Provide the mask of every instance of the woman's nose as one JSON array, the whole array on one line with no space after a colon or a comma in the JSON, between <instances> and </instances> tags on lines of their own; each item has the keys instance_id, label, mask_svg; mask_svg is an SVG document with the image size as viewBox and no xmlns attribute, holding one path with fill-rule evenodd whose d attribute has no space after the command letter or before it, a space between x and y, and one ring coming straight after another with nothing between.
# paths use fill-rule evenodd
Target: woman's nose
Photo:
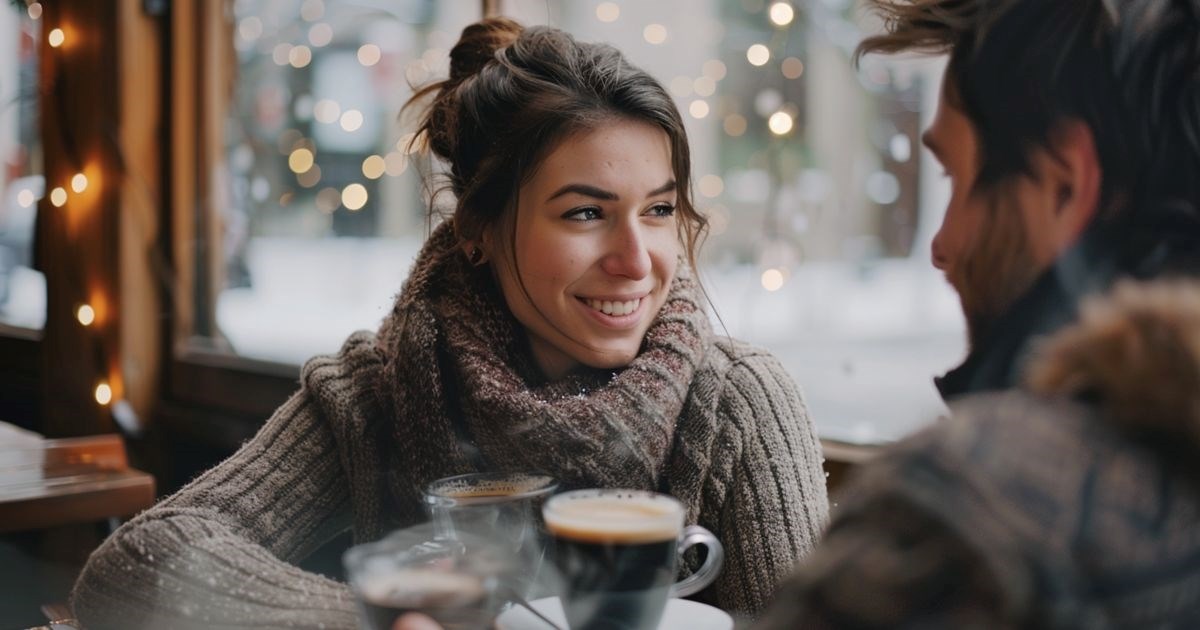
<instances>
[{"instance_id":1,"label":"woman's nose","mask_svg":"<svg viewBox=\"0 0 1200 630\"><path fill-rule=\"evenodd\" d=\"M651 266L651 260L644 235L639 225L621 225L610 236L609 250L606 254L602 265L606 272L612 275L622 276L637 280L644 278L649 274Z\"/></svg>"}]
</instances>

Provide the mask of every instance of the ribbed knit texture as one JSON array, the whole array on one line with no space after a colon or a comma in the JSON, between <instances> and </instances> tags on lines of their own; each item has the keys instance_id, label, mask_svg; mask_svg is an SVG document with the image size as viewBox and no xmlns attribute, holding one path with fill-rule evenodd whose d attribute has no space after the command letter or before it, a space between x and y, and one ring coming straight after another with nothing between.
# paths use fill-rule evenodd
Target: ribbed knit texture
<instances>
[{"instance_id":1,"label":"ribbed knit texture","mask_svg":"<svg viewBox=\"0 0 1200 630\"><path fill-rule=\"evenodd\" d=\"M317 357L304 366L300 389L237 454L121 528L91 557L73 592L74 611L90 628L141 628L164 618L170 627L355 627L356 607L346 586L292 566L330 537L352 526L356 541L376 540L391 528L421 521L418 490L434 478L477 470L537 468L558 476L569 486L632 487L667 491L686 503L690 520L713 530L727 547L726 569L702 598L741 615L757 615L781 580L816 541L828 515L819 443L794 383L776 359L762 351L712 335L692 281L682 272L634 364L614 373L585 370L555 383L540 382L510 316L476 270L445 254L448 237L444 226L431 239L379 334L355 333L336 356ZM454 417L462 418L466 435L454 429Z\"/></svg>"}]
</instances>

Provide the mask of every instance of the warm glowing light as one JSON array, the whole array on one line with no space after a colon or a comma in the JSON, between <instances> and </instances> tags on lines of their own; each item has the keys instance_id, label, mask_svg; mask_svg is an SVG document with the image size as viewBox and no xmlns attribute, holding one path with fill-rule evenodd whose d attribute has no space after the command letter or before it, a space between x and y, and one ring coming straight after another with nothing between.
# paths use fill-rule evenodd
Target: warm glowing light
<instances>
[{"instance_id":1,"label":"warm glowing light","mask_svg":"<svg viewBox=\"0 0 1200 630\"><path fill-rule=\"evenodd\" d=\"M273 62L281 66L287 65L289 62L289 56L292 48L291 44L285 43L279 43L273 48L272 55Z\"/></svg>"},{"instance_id":2,"label":"warm glowing light","mask_svg":"<svg viewBox=\"0 0 1200 630\"><path fill-rule=\"evenodd\" d=\"M666 41L668 34L666 27L660 24L654 23L645 26L643 33L644 38L648 43L656 45L661 44Z\"/></svg>"},{"instance_id":3,"label":"warm glowing light","mask_svg":"<svg viewBox=\"0 0 1200 630\"><path fill-rule=\"evenodd\" d=\"M368 199L368 194L366 188L360 184L355 183L347 186L342 190L341 197L341 202L348 210L355 211L360 210L366 203Z\"/></svg>"},{"instance_id":4,"label":"warm glowing light","mask_svg":"<svg viewBox=\"0 0 1200 630\"><path fill-rule=\"evenodd\" d=\"M82 173L78 173L71 178L71 189L77 193L82 193L87 189L88 183L87 177Z\"/></svg>"},{"instance_id":5,"label":"warm glowing light","mask_svg":"<svg viewBox=\"0 0 1200 630\"><path fill-rule=\"evenodd\" d=\"M331 26L327 23L316 23L309 31L308 38L313 47L322 47L327 45L333 40L333 31Z\"/></svg>"},{"instance_id":6,"label":"warm glowing light","mask_svg":"<svg viewBox=\"0 0 1200 630\"><path fill-rule=\"evenodd\" d=\"M61 207L67 202L67 193L65 189L61 187L56 187L51 191L50 198L52 204L56 207Z\"/></svg>"},{"instance_id":7,"label":"warm glowing light","mask_svg":"<svg viewBox=\"0 0 1200 630\"><path fill-rule=\"evenodd\" d=\"M716 91L716 84L715 80L707 76L701 76L694 81L693 88L696 94L702 96L710 96Z\"/></svg>"},{"instance_id":8,"label":"warm glowing light","mask_svg":"<svg viewBox=\"0 0 1200 630\"><path fill-rule=\"evenodd\" d=\"M305 0L301 7L300 12L301 17L306 21L313 22L322 18L325 12L325 8L323 0Z\"/></svg>"},{"instance_id":9,"label":"warm glowing light","mask_svg":"<svg viewBox=\"0 0 1200 630\"><path fill-rule=\"evenodd\" d=\"M793 129L794 122L792 116L788 112L778 111L771 115L768 121L768 126L771 132L777 135L784 135Z\"/></svg>"},{"instance_id":10,"label":"warm glowing light","mask_svg":"<svg viewBox=\"0 0 1200 630\"><path fill-rule=\"evenodd\" d=\"M111 402L113 394L111 388L107 382L101 381L95 389L94 395L97 402L102 405L107 405Z\"/></svg>"},{"instance_id":11,"label":"warm glowing light","mask_svg":"<svg viewBox=\"0 0 1200 630\"><path fill-rule=\"evenodd\" d=\"M595 12L597 19L602 22L614 22L619 18L620 12L619 6L613 2L603 2L597 5Z\"/></svg>"},{"instance_id":12,"label":"warm glowing light","mask_svg":"<svg viewBox=\"0 0 1200 630\"><path fill-rule=\"evenodd\" d=\"M411 154L417 152L418 148L414 142L415 134L414 132L409 132L402 135L398 140L396 144L396 149L406 154Z\"/></svg>"},{"instance_id":13,"label":"warm glowing light","mask_svg":"<svg viewBox=\"0 0 1200 630\"><path fill-rule=\"evenodd\" d=\"M789 79L797 79L804 73L804 65L802 61L795 57L788 57L781 63L781 70L784 76Z\"/></svg>"},{"instance_id":14,"label":"warm glowing light","mask_svg":"<svg viewBox=\"0 0 1200 630\"><path fill-rule=\"evenodd\" d=\"M17 193L16 200L19 206L25 208L31 207L36 199L34 193L28 189L23 189Z\"/></svg>"},{"instance_id":15,"label":"warm glowing light","mask_svg":"<svg viewBox=\"0 0 1200 630\"><path fill-rule=\"evenodd\" d=\"M263 25L260 19L254 15L240 20L238 27L238 31L243 40L250 42L257 40L263 34Z\"/></svg>"},{"instance_id":16,"label":"warm glowing light","mask_svg":"<svg viewBox=\"0 0 1200 630\"><path fill-rule=\"evenodd\" d=\"M377 45L371 44L364 44L357 50L357 58L360 64L367 67L373 66L381 60L381 50Z\"/></svg>"},{"instance_id":17,"label":"warm glowing light","mask_svg":"<svg viewBox=\"0 0 1200 630\"><path fill-rule=\"evenodd\" d=\"M320 122L325 123L332 123L338 120L341 114L341 110L340 106L337 102L330 99L322 99L315 104L313 112L314 118Z\"/></svg>"},{"instance_id":18,"label":"warm glowing light","mask_svg":"<svg viewBox=\"0 0 1200 630\"><path fill-rule=\"evenodd\" d=\"M726 116L723 122L724 131L729 135L734 137L738 137L744 134L747 128L747 120L739 114L731 114Z\"/></svg>"},{"instance_id":19,"label":"warm glowing light","mask_svg":"<svg viewBox=\"0 0 1200 630\"><path fill-rule=\"evenodd\" d=\"M705 100L693 100L689 107L689 112L694 118L701 119L705 118L709 113L710 109L708 104Z\"/></svg>"},{"instance_id":20,"label":"warm glowing light","mask_svg":"<svg viewBox=\"0 0 1200 630\"><path fill-rule=\"evenodd\" d=\"M340 125L342 129L348 132L352 132L357 130L363 125L363 115L359 110L353 109L348 109L340 116Z\"/></svg>"},{"instance_id":21,"label":"warm glowing light","mask_svg":"<svg viewBox=\"0 0 1200 630\"><path fill-rule=\"evenodd\" d=\"M407 168L408 164L408 160L405 154L400 151L395 151L387 154L384 160L386 174L393 177L401 175Z\"/></svg>"},{"instance_id":22,"label":"warm glowing light","mask_svg":"<svg viewBox=\"0 0 1200 630\"><path fill-rule=\"evenodd\" d=\"M719 176L714 174L709 174L700 178L698 182L698 188L700 193L704 196L710 198L718 197L723 191L724 185L723 179Z\"/></svg>"},{"instance_id":23,"label":"warm glowing light","mask_svg":"<svg viewBox=\"0 0 1200 630\"><path fill-rule=\"evenodd\" d=\"M338 208L341 202L341 196L337 188L327 187L318 192L315 199L315 203L318 210L324 214L331 214Z\"/></svg>"},{"instance_id":24,"label":"warm glowing light","mask_svg":"<svg viewBox=\"0 0 1200 630\"><path fill-rule=\"evenodd\" d=\"M294 68L302 68L308 65L312 59L312 53L310 47L303 45L299 45L291 48L288 54L288 61Z\"/></svg>"},{"instance_id":25,"label":"warm glowing light","mask_svg":"<svg viewBox=\"0 0 1200 630\"><path fill-rule=\"evenodd\" d=\"M77 319L82 326L90 326L95 320L95 311L89 304L83 304L78 307L76 314Z\"/></svg>"},{"instance_id":26,"label":"warm glowing light","mask_svg":"<svg viewBox=\"0 0 1200 630\"><path fill-rule=\"evenodd\" d=\"M300 185L306 188L311 188L315 186L320 182L322 173L320 167L314 164L312 168L305 172L297 175L297 180Z\"/></svg>"},{"instance_id":27,"label":"warm glowing light","mask_svg":"<svg viewBox=\"0 0 1200 630\"><path fill-rule=\"evenodd\" d=\"M372 155L363 160L362 166L362 171L365 177L369 179L379 179L386 171L386 162L384 158L378 155Z\"/></svg>"},{"instance_id":28,"label":"warm glowing light","mask_svg":"<svg viewBox=\"0 0 1200 630\"><path fill-rule=\"evenodd\" d=\"M48 33L47 40L51 47L58 48L65 42L65 34L61 28L54 28Z\"/></svg>"},{"instance_id":29,"label":"warm glowing light","mask_svg":"<svg viewBox=\"0 0 1200 630\"><path fill-rule=\"evenodd\" d=\"M293 172L298 174L306 172L312 168L314 163L314 155L308 148L299 148L292 151L289 156L288 161L289 167Z\"/></svg>"},{"instance_id":30,"label":"warm glowing light","mask_svg":"<svg viewBox=\"0 0 1200 630\"><path fill-rule=\"evenodd\" d=\"M727 70L726 66L721 60L712 59L704 63L702 67L702 74L716 81L720 81L726 76Z\"/></svg>"},{"instance_id":31,"label":"warm glowing light","mask_svg":"<svg viewBox=\"0 0 1200 630\"><path fill-rule=\"evenodd\" d=\"M779 26L785 26L791 23L794 18L794 9L788 2L776 2L769 7L769 17L772 22Z\"/></svg>"},{"instance_id":32,"label":"warm glowing light","mask_svg":"<svg viewBox=\"0 0 1200 630\"><path fill-rule=\"evenodd\" d=\"M747 58L750 63L755 66L763 66L770 60L770 51L764 44L754 44L747 49Z\"/></svg>"},{"instance_id":33,"label":"warm glowing light","mask_svg":"<svg viewBox=\"0 0 1200 630\"><path fill-rule=\"evenodd\" d=\"M777 291L783 286L785 279L783 273L777 269L772 268L764 271L761 276L761 283L764 289L772 292Z\"/></svg>"},{"instance_id":34,"label":"warm glowing light","mask_svg":"<svg viewBox=\"0 0 1200 630\"><path fill-rule=\"evenodd\" d=\"M42 14L43 9L42 5L38 2L33 2L28 6L27 10L28 14L31 19L36 20L40 18Z\"/></svg>"}]
</instances>

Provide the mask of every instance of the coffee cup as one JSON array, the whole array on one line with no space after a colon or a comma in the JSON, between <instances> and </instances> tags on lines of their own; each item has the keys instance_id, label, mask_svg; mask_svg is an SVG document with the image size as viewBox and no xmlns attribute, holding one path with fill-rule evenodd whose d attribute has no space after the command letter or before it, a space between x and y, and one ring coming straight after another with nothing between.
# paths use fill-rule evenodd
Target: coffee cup
<instances>
[{"instance_id":1,"label":"coffee cup","mask_svg":"<svg viewBox=\"0 0 1200 630\"><path fill-rule=\"evenodd\" d=\"M626 490L579 490L550 497L543 508L545 525L554 542L556 565L563 583L560 595L567 620L573 630L656 629L669 597L693 595L712 582L720 571L724 555L723 548L715 536L702 526L685 526L686 509L677 499L663 494ZM683 553L699 543L708 549L704 564L693 574L678 583L676 578Z\"/></svg>"}]
</instances>

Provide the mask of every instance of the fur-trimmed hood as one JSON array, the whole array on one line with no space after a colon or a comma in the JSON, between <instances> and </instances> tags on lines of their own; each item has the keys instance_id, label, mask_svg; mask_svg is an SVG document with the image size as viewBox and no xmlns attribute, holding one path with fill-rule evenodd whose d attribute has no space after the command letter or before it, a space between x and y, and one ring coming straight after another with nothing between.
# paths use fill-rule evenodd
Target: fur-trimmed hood
<instances>
[{"instance_id":1,"label":"fur-trimmed hood","mask_svg":"<svg viewBox=\"0 0 1200 630\"><path fill-rule=\"evenodd\" d=\"M1127 430L1186 442L1194 448L1200 448L1200 282L1177 280L1148 282L1121 281L1107 296L1089 299L1082 305L1078 322L1047 339L1037 349L1026 376L1026 383L1034 392L1045 395L1070 395L1096 401L1106 418Z\"/></svg>"}]
</instances>

